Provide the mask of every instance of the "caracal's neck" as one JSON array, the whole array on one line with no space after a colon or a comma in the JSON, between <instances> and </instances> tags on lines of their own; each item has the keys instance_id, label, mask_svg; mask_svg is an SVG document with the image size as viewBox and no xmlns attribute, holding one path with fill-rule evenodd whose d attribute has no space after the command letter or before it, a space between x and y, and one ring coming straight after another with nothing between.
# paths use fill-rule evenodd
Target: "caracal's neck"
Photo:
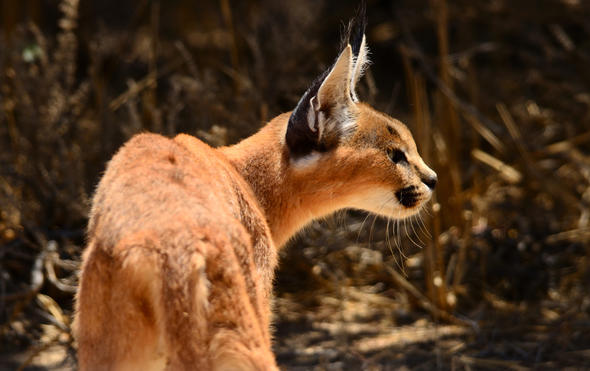
<instances>
[{"instance_id":1,"label":"caracal's neck","mask_svg":"<svg viewBox=\"0 0 590 371\"><path fill-rule=\"evenodd\" d=\"M290 162L287 148L284 143L285 132L289 115L288 113L275 118L257 133L232 146L219 148L242 176L251 186L265 214L276 246L281 247L297 232L314 219L330 213L339 208L328 195L322 196L322 187L317 186L321 180L316 178L311 174L303 174L294 170Z\"/></svg>"}]
</instances>

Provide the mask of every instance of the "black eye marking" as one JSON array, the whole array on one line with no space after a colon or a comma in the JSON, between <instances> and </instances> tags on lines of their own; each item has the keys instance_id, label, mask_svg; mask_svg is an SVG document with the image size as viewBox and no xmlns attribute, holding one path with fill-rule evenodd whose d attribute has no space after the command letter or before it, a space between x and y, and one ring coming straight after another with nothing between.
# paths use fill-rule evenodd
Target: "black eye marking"
<instances>
[{"instance_id":1,"label":"black eye marking","mask_svg":"<svg viewBox=\"0 0 590 371\"><path fill-rule=\"evenodd\" d=\"M389 133L389 134L394 135L395 132L394 129L390 126L388 124L387 129Z\"/></svg>"},{"instance_id":2,"label":"black eye marking","mask_svg":"<svg viewBox=\"0 0 590 371\"><path fill-rule=\"evenodd\" d=\"M396 163L397 164L403 162L408 163L407 158L404 152L398 149L389 149L388 151L388 155L392 162Z\"/></svg>"}]
</instances>

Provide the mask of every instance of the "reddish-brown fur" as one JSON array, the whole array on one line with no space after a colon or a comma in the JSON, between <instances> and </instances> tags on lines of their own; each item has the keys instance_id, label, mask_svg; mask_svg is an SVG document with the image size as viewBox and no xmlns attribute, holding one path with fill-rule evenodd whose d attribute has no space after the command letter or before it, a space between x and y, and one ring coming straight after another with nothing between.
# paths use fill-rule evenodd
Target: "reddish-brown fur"
<instances>
[{"instance_id":1,"label":"reddish-brown fur","mask_svg":"<svg viewBox=\"0 0 590 371\"><path fill-rule=\"evenodd\" d=\"M392 218L403 218L417 213L430 197L436 175L422 162L410 133L404 125L364 104L352 101L352 92L358 76L351 80L352 71L362 68L363 51L354 59L348 45L310 103L309 121L300 128L318 133L318 141L330 141L331 148L322 152L311 150L304 156L295 156L285 140L291 113L280 115L270 122L258 133L234 146L214 149L194 137L183 135L170 139L154 134L139 134L124 145L110 162L94 196L88 231L89 243L83 257L81 281L76 304L75 332L78 343L80 368L84 370L208 370L215 369L272 370L277 368L271 349L270 316L272 285L278 249L310 221L346 207L363 209ZM390 155L393 149L404 152L405 161L398 161ZM410 204L395 192L410 188Z\"/></svg>"},{"instance_id":2,"label":"reddish-brown fur","mask_svg":"<svg viewBox=\"0 0 590 371\"><path fill-rule=\"evenodd\" d=\"M264 217L250 188L232 166L212 148L193 138L190 149L176 141L152 134L142 134L129 141L112 160L96 194L89 227L90 243L85 253L82 280L78 297L78 335L81 368L103 370L110 368L130 369L156 362L161 355L171 355L166 361L169 369L183 369L190 364L192 369L212 369L219 362L234 358L243 363L247 359L255 369L273 368L274 362L270 351L269 318L270 273L260 273L255 264L268 267L267 272L276 265L276 255Z\"/></svg>"}]
</instances>

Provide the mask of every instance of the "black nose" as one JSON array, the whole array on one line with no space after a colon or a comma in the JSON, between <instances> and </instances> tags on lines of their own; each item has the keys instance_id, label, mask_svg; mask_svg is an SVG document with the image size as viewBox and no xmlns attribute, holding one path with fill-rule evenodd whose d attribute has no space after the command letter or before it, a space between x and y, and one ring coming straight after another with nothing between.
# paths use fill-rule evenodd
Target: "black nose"
<instances>
[{"instance_id":1,"label":"black nose","mask_svg":"<svg viewBox=\"0 0 590 371\"><path fill-rule=\"evenodd\" d=\"M430 189L434 189L437 183L437 177L436 175L430 178L424 178L422 179L423 183L429 187Z\"/></svg>"}]
</instances>

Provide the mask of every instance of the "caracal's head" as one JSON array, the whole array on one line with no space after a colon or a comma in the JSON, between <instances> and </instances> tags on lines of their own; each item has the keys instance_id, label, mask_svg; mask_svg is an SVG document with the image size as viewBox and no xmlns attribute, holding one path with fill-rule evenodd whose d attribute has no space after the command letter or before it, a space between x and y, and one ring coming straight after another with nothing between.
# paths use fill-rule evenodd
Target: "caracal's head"
<instances>
[{"instance_id":1,"label":"caracal's head","mask_svg":"<svg viewBox=\"0 0 590 371\"><path fill-rule=\"evenodd\" d=\"M359 101L354 89L368 63L365 36L365 16L361 14L351 22L347 44L332 67L315 81L301 99L289 119L285 139L293 172L307 178L313 177L325 195L329 195L338 206L362 209L391 218L402 219L418 213L423 205L430 199L437 180L436 173L426 165L419 154L411 133L403 123Z\"/></svg>"}]
</instances>

